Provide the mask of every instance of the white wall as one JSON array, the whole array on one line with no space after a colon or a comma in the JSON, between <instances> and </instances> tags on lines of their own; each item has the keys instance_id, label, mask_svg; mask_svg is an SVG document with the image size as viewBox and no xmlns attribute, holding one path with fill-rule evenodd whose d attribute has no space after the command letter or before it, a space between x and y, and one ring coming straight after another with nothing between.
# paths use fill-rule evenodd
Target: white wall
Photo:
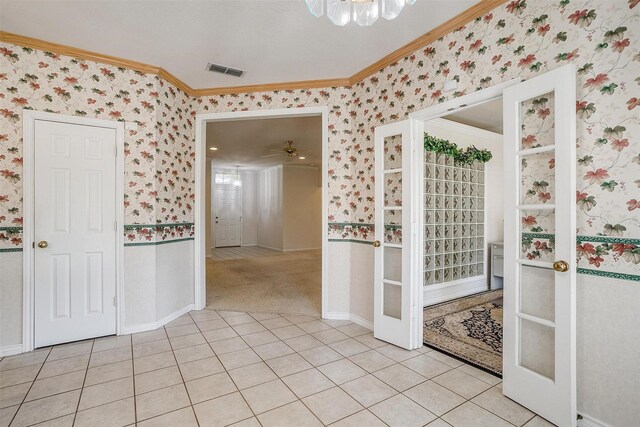
<instances>
[{"instance_id":1,"label":"white wall","mask_svg":"<svg viewBox=\"0 0 640 427\"><path fill-rule=\"evenodd\" d=\"M322 194L321 179L318 168L314 167L295 166L285 165L283 176L283 213L284 217L283 228L283 250L290 251L322 248Z\"/></svg>"},{"instance_id":2,"label":"white wall","mask_svg":"<svg viewBox=\"0 0 640 427\"><path fill-rule=\"evenodd\" d=\"M466 148L473 145L477 148L490 150L493 157L485 166L485 222L486 226L485 237L485 252L488 253L489 243L502 242L504 237L504 218L503 195L504 191L503 180L504 163L503 158L503 135L441 118L432 120L425 123L425 132L437 137L448 140L456 144L461 148ZM486 272L490 271L489 265L486 265Z\"/></svg>"},{"instance_id":3,"label":"white wall","mask_svg":"<svg viewBox=\"0 0 640 427\"><path fill-rule=\"evenodd\" d=\"M283 250L283 166L276 166L258 172L258 218L257 245L265 247L279 250Z\"/></svg>"},{"instance_id":4,"label":"white wall","mask_svg":"<svg viewBox=\"0 0 640 427\"><path fill-rule=\"evenodd\" d=\"M242 184L241 188L242 198L242 246L253 246L258 244L258 224L259 220L258 199L258 173L255 171L240 171Z\"/></svg>"}]
</instances>

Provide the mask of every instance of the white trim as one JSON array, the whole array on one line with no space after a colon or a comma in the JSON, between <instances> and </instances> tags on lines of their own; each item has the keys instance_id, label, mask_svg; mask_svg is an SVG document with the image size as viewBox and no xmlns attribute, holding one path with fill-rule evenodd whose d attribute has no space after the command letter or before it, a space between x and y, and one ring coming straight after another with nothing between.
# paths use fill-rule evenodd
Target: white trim
<instances>
[{"instance_id":1,"label":"white trim","mask_svg":"<svg viewBox=\"0 0 640 427\"><path fill-rule=\"evenodd\" d=\"M190 304L185 306L154 322L149 322L135 325L125 326L123 328L123 334L131 334L149 331L157 329L165 325L189 312L194 310L194 304Z\"/></svg>"},{"instance_id":2,"label":"white trim","mask_svg":"<svg viewBox=\"0 0 640 427\"><path fill-rule=\"evenodd\" d=\"M1 347L0 348L0 357L5 357L23 353L24 352L22 344L14 344L16 345L12 345Z\"/></svg>"},{"instance_id":3,"label":"white trim","mask_svg":"<svg viewBox=\"0 0 640 427\"><path fill-rule=\"evenodd\" d=\"M350 320L350 314L347 312L327 312L325 317L324 315L323 317L324 319L331 320Z\"/></svg>"},{"instance_id":4,"label":"white trim","mask_svg":"<svg viewBox=\"0 0 640 427\"><path fill-rule=\"evenodd\" d=\"M288 249L284 249L283 252L293 252L302 251L317 250L322 248L320 247L310 247L306 248L298 248Z\"/></svg>"},{"instance_id":5,"label":"white trim","mask_svg":"<svg viewBox=\"0 0 640 427\"><path fill-rule=\"evenodd\" d=\"M328 180L328 144L329 140L328 125L329 108L325 106L320 107L310 107L244 111L236 112L204 113L196 114L195 155L195 192L194 211L195 239L194 265L195 291L194 306L197 311L206 307L206 287L205 224L205 187L204 182L206 166L206 123L214 121L225 121L264 118L300 117L321 115L322 119L322 234L322 317L327 319L328 297Z\"/></svg>"},{"instance_id":6,"label":"white trim","mask_svg":"<svg viewBox=\"0 0 640 427\"><path fill-rule=\"evenodd\" d=\"M373 331L374 327L373 322L371 322L359 316L352 314L349 315L349 320L354 323Z\"/></svg>"},{"instance_id":7,"label":"white trim","mask_svg":"<svg viewBox=\"0 0 640 427\"><path fill-rule=\"evenodd\" d=\"M582 418L577 421L577 426L580 427L613 427L613 426L597 419L585 414L579 414Z\"/></svg>"},{"instance_id":8,"label":"white trim","mask_svg":"<svg viewBox=\"0 0 640 427\"><path fill-rule=\"evenodd\" d=\"M32 246L34 239L34 154L35 121L38 120L114 129L116 133L116 152L115 165L116 169L115 182L116 192L115 197L117 226L115 231L116 235L116 257L115 261L116 275L116 334L122 334L124 321L124 149L125 123L116 121L82 117L23 109L23 267L23 302L22 325L23 330L22 351L26 352L34 350L35 341L34 326L34 258L34 250Z\"/></svg>"},{"instance_id":9,"label":"white trim","mask_svg":"<svg viewBox=\"0 0 640 427\"><path fill-rule=\"evenodd\" d=\"M521 79L513 79L485 89L480 90L467 95L452 99L436 105L411 113L408 118L414 121L425 121L430 120L457 112L460 112L465 110L501 97L505 89L519 83ZM418 139L422 142L422 138Z\"/></svg>"},{"instance_id":10,"label":"white trim","mask_svg":"<svg viewBox=\"0 0 640 427\"><path fill-rule=\"evenodd\" d=\"M492 142L496 140L496 138L501 138L504 136L499 133L472 126L462 123L452 121L442 117L438 118L429 120L429 124L434 124L440 127L466 134L475 137L486 139Z\"/></svg>"},{"instance_id":11,"label":"white trim","mask_svg":"<svg viewBox=\"0 0 640 427\"><path fill-rule=\"evenodd\" d=\"M469 279L464 279L456 281L443 283L442 286L436 285L423 286L423 301L424 307L462 297L490 290L488 285L486 276L479 276Z\"/></svg>"}]
</instances>

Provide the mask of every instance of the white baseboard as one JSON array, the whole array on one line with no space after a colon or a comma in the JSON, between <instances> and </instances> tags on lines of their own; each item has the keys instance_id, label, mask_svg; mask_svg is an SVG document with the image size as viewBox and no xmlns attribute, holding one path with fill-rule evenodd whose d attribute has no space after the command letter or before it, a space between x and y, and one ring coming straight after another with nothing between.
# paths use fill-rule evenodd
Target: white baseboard
<instances>
[{"instance_id":1,"label":"white baseboard","mask_svg":"<svg viewBox=\"0 0 640 427\"><path fill-rule=\"evenodd\" d=\"M343 312L329 312L325 314L324 318L325 318L329 320L350 320L350 316L349 313Z\"/></svg>"},{"instance_id":2,"label":"white baseboard","mask_svg":"<svg viewBox=\"0 0 640 427\"><path fill-rule=\"evenodd\" d=\"M256 246L260 247L277 251L283 252L283 249L281 248L272 247L264 245L257 244Z\"/></svg>"},{"instance_id":3,"label":"white baseboard","mask_svg":"<svg viewBox=\"0 0 640 427\"><path fill-rule=\"evenodd\" d=\"M126 326L123 327L122 334L124 335L137 333L149 331L157 329L161 327L194 309L194 304L190 304L185 306L154 322L149 322L141 324Z\"/></svg>"},{"instance_id":4,"label":"white baseboard","mask_svg":"<svg viewBox=\"0 0 640 427\"><path fill-rule=\"evenodd\" d=\"M577 425L579 427L612 427L612 426L594 418L588 415L583 414L579 414L583 417L582 418L578 420Z\"/></svg>"},{"instance_id":5,"label":"white baseboard","mask_svg":"<svg viewBox=\"0 0 640 427\"><path fill-rule=\"evenodd\" d=\"M373 322L371 322L356 315L351 314L350 316L350 320L354 323L355 323L372 331L373 331Z\"/></svg>"},{"instance_id":6,"label":"white baseboard","mask_svg":"<svg viewBox=\"0 0 640 427\"><path fill-rule=\"evenodd\" d=\"M425 286L423 288L423 304L426 306L462 297L489 290L486 282L486 278L481 278L471 281L468 280L450 284L446 286L435 285Z\"/></svg>"},{"instance_id":7,"label":"white baseboard","mask_svg":"<svg viewBox=\"0 0 640 427\"><path fill-rule=\"evenodd\" d=\"M323 248L319 247L311 247L309 248L302 248L286 249L282 251L285 252L290 252L303 251L316 250L320 250Z\"/></svg>"},{"instance_id":8,"label":"white baseboard","mask_svg":"<svg viewBox=\"0 0 640 427\"><path fill-rule=\"evenodd\" d=\"M23 352L23 348L22 344L16 344L14 345L0 347L0 357L12 356L13 355L19 354Z\"/></svg>"},{"instance_id":9,"label":"white baseboard","mask_svg":"<svg viewBox=\"0 0 640 427\"><path fill-rule=\"evenodd\" d=\"M345 312L327 312L324 317L329 320L348 320L359 325L364 327L370 330L373 330L373 323L356 315Z\"/></svg>"}]
</instances>

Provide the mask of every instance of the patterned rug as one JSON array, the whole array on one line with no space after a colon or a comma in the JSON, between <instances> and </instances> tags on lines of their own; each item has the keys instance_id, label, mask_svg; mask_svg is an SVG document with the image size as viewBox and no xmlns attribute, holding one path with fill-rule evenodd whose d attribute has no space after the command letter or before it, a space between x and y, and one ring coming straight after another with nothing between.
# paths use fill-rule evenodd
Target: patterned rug
<instances>
[{"instance_id":1,"label":"patterned rug","mask_svg":"<svg viewBox=\"0 0 640 427\"><path fill-rule=\"evenodd\" d=\"M424 308L424 321L423 338L424 344L444 351L464 360L502 376L503 305L503 290L490 291Z\"/></svg>"}]
</instances>

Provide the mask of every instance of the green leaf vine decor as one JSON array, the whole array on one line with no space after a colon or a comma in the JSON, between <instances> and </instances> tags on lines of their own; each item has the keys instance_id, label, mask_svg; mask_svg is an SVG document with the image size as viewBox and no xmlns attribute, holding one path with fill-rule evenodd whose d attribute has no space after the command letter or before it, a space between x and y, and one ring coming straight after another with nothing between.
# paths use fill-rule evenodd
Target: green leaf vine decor
<instances>
[{"instance_id":1,"label":"green leaf vine decor","mask_svg":"<svg viewBox=\"0 0 640 427\"><path fill-rule=\"evenodd\" d=\"M475 146L471 146L464 149L459 148L456 144L444 139L438 138L425 133L424 138L424 147L426 151L431 151L436 153L443 154L453 157L456 162L463 164L470 164L476 161L485 163L492 159L492 154L489 150L476 148Z\"/></svg>"}]
</instances>

